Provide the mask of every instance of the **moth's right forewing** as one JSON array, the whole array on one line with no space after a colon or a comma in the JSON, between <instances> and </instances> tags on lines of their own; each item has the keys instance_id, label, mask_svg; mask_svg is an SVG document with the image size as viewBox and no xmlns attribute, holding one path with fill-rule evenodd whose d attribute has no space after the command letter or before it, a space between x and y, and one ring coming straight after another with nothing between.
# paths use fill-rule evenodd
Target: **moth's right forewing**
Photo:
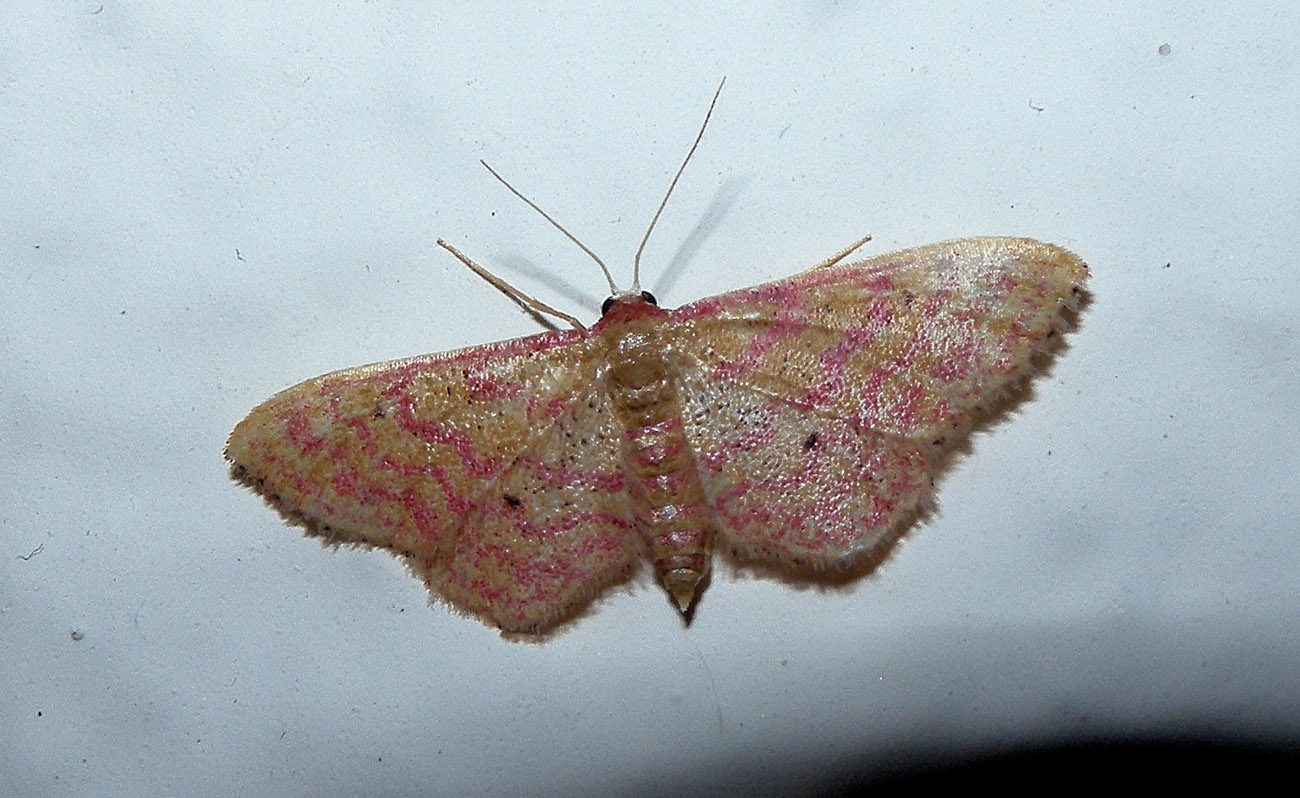
<instances>
[{"instance_id":1,"label":"moth's right forewing","mask_svg":"<svg viewBox=\"0 0 1300 798\"><path fill-rule=\"evenodd\" d=\"M1001 396L1009 384L1030 373L1035 355L1046 350L1069 322L1068 310L1078 304L1088 272L1081 260L1062 248L1018 238L980 238L951 241L883 255L859 262L820 268L783 280L691 303L672 312L679 331L673 344L709 368L718 379L733 380L872 430L906 437L927 445L951 445L969 425L972 410Z\"/></svg>"}]
</instances>

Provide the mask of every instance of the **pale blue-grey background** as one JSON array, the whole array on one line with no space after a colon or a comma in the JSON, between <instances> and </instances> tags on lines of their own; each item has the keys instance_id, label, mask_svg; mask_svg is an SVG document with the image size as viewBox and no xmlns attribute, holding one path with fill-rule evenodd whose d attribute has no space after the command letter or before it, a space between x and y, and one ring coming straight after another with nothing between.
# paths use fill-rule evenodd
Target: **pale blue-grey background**
<instances>
[{"instance_id":1,"label":"pale blue-grey background","mask_svg":"<svg viewBox=\"0 0 1300 798\"><path fill-rule=\"evenodd\" d=\"M1297 455L1300 160L1300 10L1281 3L788 2L692 4L340 2L214 3L5 1L0 13L0 792L63 795L625 792L815 791L839 770L878 774L899 763L1073 740L1177 736L1272 744L1300 739L1300 459ZM283 386L334 368L533 333L533 322L432 243L442 235L541 299L593 320L606 290L594 267L477 165L484 157L604 256L625 282L636 243L722 75L728 80L711 127L646 253L644 282L668 306L798 271L869 232L868 253L972 234L1024 234L1072 247L1093 266L1093 300L1069 349L1016 412L982 434L939 486L939 508L872 577L842 591L801 590L720 570L687 630L653 584L616 591L545 646L506 643L484 626L427 604L422 587L386 554L323 550L227 480L220 453L227 431L255 404Z\"/></svg>"}]
</instances>

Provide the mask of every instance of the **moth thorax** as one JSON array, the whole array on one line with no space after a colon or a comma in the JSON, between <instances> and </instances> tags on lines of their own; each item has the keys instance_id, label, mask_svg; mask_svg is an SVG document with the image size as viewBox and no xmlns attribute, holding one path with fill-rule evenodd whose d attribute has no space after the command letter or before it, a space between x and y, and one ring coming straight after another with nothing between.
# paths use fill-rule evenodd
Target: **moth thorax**
<instances>
[{"instance_id":1,"label":"moth thorax","mask_svg":"<svg viewBox=\"0 0 1300 798\"><path fill-rule=\"evenodd\" d=\"M612 400L623 412L639 414L658 405L675 405L676 392L662 358L655 352L647 350L636 350L621 357L611 365L606 375Z\"/></svg>"}]
</instances>

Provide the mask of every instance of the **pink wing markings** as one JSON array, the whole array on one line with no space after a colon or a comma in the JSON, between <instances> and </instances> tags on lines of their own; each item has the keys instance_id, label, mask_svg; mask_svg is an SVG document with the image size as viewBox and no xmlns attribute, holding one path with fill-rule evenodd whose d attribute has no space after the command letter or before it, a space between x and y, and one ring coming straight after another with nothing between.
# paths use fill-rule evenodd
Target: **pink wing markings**
<instances>
[{"instance_id":1,"label":"pink wing markings","mask_svg":"<svg viewBox=\"0 0 1300 798\"><path fill-rule=\"evenodd\" d=\"M684 363L681 372L685 389L687 437L697 454L697 466L724 550L741 561L762 563L787 573L808 575L847 568L866 557L882 554L928 499L931 484L926 462L916 445L900 436L856 429L851 423L745 386L716 382L703 364Z\"/></svg>"},{"instance_id":2,"label":"pink wing markings","mask_svg":"<svg viewBox=\"0 0 1300 798\"><path fill-rule=\"evenodd\" d=\"M1068 310L1077 307L1087 275L1086 265L1064 249L1026 239L982 238L947 242L894 253L851 264L816 269L791 278L699 301L671 312L675 323L670 344L706 367L714 379L734 380L755 390L868 429L942 447L955 441L957 432L969 426L971 414L1029 373L1035 355L1048 349L1068 324Z\"/></svg>"},{"instance_id":3,"label":"pink wing markings","mask_svg":"<svg viewBox=\"0 0 1300 798\"><path fill-rule=\"evenodd\" d=\"M233 431L225 451L235 477L262 493L286 518L335 543L361 543L397 551L427 554L450 551L463 517L476 508L479 494L519 459L530 442L554 425L554 405L589 385L593 340L585 332L547 333L501 343L334 372L282 391L251 412Z\"/></svg>"},{"instance_id":4,"label":"pink wing markings","mask_svg":"<svg viewBox=\"0 0 1300 798\"><path fill-rule=\"evenodd\" d=\"M617 426L596 386L601 341L577 332L563 332L337 372L289 388L257 408L233 432L226 452L237 478L264 494L285 516L333 543L357 543L389 549L404 557L434 593L461 610L483 617L510 632L536 634L567 618L606 587L632 575L640 558L639 537L630 533L633 511L624 484Z\"/></svg>"},{"instance_id":5,"label":"pink wing markings","mask_svg":"<svg viewBox=\"0 0 1300 798\"><path fill-rule=\"evenodd\" d=\"M570 617L605 588L632 576L640 562L640 540L633 528L633 508L625 486L620 453L620 431L593 380L586 395L578 395L517 460L477 496L476 506L463 518L463 528L449 554L443 557L409 556L409 563L426 581L432 591L463 610L487 619L509 633L537 634Z\"/></svg>"}]
</instances>

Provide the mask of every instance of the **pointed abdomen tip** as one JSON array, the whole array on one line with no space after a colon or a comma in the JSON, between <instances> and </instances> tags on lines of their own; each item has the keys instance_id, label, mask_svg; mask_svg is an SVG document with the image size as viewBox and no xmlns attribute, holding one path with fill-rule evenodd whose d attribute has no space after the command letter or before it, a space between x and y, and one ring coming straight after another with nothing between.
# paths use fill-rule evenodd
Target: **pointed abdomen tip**
<instances>
[{"instance_id":1,"label":"pointed abdomen tip","mask_svg":"<svg viewBox=\"0 0 1300 798\"><path fill-rule=\"evenodd\" d=\"M678 568L664 574L661 580L663 585L673 599L682 614L686 614L689 610L696 597L696 592L702 576L698 571L688 568Z\"/></svg>"}]
</instances>

